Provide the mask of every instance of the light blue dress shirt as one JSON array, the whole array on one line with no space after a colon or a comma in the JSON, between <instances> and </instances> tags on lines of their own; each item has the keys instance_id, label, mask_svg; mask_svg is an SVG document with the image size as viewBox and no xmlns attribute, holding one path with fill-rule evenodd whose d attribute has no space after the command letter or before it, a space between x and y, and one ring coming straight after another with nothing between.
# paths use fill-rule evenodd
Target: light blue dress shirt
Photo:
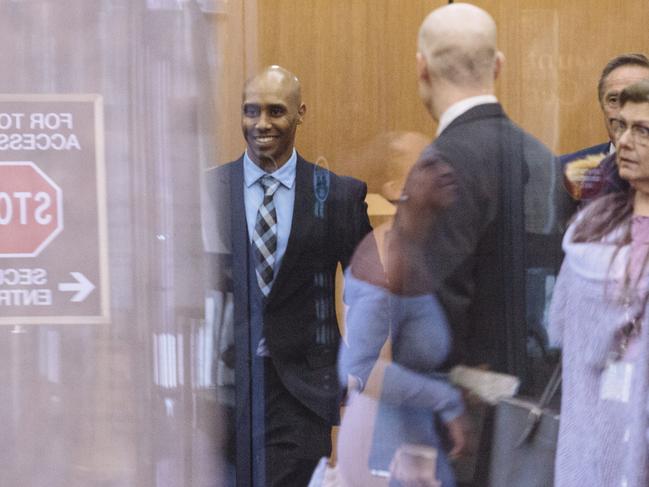
<instances>
[{"instance_id":1,"label":"light blue dress shirt","mask_svg":"<svg viewBox=\"0 0 649 487\"><path fill-rule=\"evenodd\" d=\"M273 197L277 216L277 246L275 257L274 276L277 276L287 245L291 229L295 198L295 185L297 158L296 150L294 148L292 154L286 163L270 174L281 183ZM248 236L251 243L258 211L263 201L264 191L258 180L268 174L251 160L246 152L244 156L244 198Z\"/></svg>"},{"instance_id":2,"label":"light blue dress shirt","mask_svg":"<svg viewBox=\"0 0 649 487\"><path fill-rule=\"evenodd\" d=\"M280 268L283 256L286 250L291 229L295 197L295 185L297 158L295 148L288 161L278 169L270 174L281 183L273 196L277 218L277 248L275 254L274 277L276 277ZM263 201L264 190L259 181L263 176L268 174L251 160L246 152L244 156L244 200L249 241L252 242L252 238L256 221L258 210ZM271 355L262 336L256 348L256 355L263 358ZM261 328L262 315L252 310L251 315L251 321Z\"/></svg>"}]
</instances>

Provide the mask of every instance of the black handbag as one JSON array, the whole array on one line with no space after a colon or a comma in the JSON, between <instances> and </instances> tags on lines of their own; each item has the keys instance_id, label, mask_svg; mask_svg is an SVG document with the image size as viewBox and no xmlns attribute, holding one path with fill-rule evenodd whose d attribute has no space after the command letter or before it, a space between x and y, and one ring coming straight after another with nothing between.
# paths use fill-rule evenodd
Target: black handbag
<instances>
[{"instance_id":1,"label":"black handbag","mask_svg":"<svg viewBox=\"0 0 649 487\"><path fill-rule=\"evenodd\" d=\"M559 414L548 407L561 382L561 362L559 361L539 401L526 400L522 398L511 398L501 399L496 406L494 421L489 472L489 487L552 487L554 482L554 467L559 425Z\"/></svg>"}]
</instances>

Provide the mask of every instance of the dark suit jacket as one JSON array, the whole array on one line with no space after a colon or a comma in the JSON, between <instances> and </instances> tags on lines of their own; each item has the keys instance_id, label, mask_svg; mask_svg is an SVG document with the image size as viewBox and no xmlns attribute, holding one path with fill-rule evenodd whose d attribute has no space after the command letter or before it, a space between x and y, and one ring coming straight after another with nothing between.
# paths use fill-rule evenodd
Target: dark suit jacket
<instances>
[{"instance_id":1,"label":"dark suit jacket","mask_svg":"<svg viewBox=\"0 0 649 487\"><path fill-rule=\"evenodd\" d=\"M563 167L567 164L576 160L583 159L590 156L599 155L603 158L608 155L610 150L611 145L610 141L605 143L599 144L593 146L578 150L578 151L560 156L560 161Z\"/></svg>"},{"instance_id":2,"label":"dark suit jacket","mask_svg":"<svg viewBox=\"0 0 649 487\"><path fill-rule=\"evenodd\" d=\"M453 121L432 144L454 169L458 184L458 198L448 209L441 213L428 243L428 266L432 280L432 290L436 292L448 316L454 339L452 363L462 362L470 364L489 363L494 370L505 371L524 377L526 370L526 269L529 260L535 260L535 266L558 268L560 261L560 237L570 204L569 197L562 188L559 162L547 148L510 121L498 103L475 106Z\"/></svg>"},{"instance_id":3,"label":"dark suit jacket","mask_svg":"<svg viewBox=\"0 0 649 487\"><path fill-rule=\"evenodd\" d=\"M338 421L340 392L336 369L336 360L340 337L336 318L334 292L336 265L347 267L357 243L371 230L365 202L366 185L356 179L340 176L307 162L298 155L296 174L293 220L286 251L263 310L264 336L274 365L285 387L292 395L332 425ZM248 299L249 249L244 202L243 157L236 161L210 170L207 175L207 186L213 211L217 214L217 231L224 243L224 251L215 256L219 272L213 278L213 286L226 286L231 283L234 296L234 331L236 363L236 386L237 408L245 410L250 396L249 373L250 328Z\"/></svg>"},{"instance_id":4,"label":"dark suit jacket","mask_svg":"<svg viewBox=\"0 0 649 487\"><path fill-rule=\"evenodd\" d=\"M581 204L585 205L598 198L607 194L620 191L626 191L629 187L629 183L621 178L618 171L615 153L608 155L601 161L597 167L590 170L586 173L586 180L587 184L582 184L581 197Z\"/></svg>"},{"instance_id":5,"label":"dark suit jacket","mask_svg":"<svg viewBox=\"0 0 649 487\"><path fill-rule=\"evenodd\" d=\"M566 181L571 185L579 184L579 190L574 192L574 197L578 197L580 207L603 195L625 188L625 182L619 178L615 161L615 154L610 154L611 143L607 142L582 149L573 153L562 155L560 159L564 174L568 174L571 164L579 164L582 160L596 156L600 159L599 166L589 170L583 176L583 180L579 181ZM579 207L575 203L575 210Z\"/></svg>"}]
</instances>

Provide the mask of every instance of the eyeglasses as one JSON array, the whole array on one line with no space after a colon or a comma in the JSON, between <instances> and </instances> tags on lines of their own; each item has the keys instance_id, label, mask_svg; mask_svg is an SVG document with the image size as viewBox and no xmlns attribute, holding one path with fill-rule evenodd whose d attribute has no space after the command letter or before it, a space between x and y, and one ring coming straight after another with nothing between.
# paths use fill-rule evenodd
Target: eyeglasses
<instances>
[{"instance_id":1,"label":"eyeglasses","mask_svg":"<svg viewBox=\"0 0 649 487\"><path fill-rule=\"evenodd\" d=\"M630 128L631 132L631 136L634 142L641 145L649 145L649 127L644 125L635 123L629 127L625 121L618 119L611 119L610 121L612 129L616 139L618 139Z\"/></svg>"}]
</instances>

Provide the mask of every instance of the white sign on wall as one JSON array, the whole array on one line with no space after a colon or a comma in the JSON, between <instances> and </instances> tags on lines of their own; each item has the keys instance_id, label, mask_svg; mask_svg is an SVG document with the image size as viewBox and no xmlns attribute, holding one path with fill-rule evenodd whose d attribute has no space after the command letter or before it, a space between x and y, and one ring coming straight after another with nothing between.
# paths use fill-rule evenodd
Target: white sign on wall
<instances>
[{"instance_id":1,"label":"white sign on wall","mask_svg":"<svg viewBox=\"0 0 649 487\"><path fill-rule=\"evenodd\" d=\"M0 95L0 324L11 325L36 324L105 323L109 322L109 291L103 117L102 98L98 95Z\"/></svg>"}]
</instances>

